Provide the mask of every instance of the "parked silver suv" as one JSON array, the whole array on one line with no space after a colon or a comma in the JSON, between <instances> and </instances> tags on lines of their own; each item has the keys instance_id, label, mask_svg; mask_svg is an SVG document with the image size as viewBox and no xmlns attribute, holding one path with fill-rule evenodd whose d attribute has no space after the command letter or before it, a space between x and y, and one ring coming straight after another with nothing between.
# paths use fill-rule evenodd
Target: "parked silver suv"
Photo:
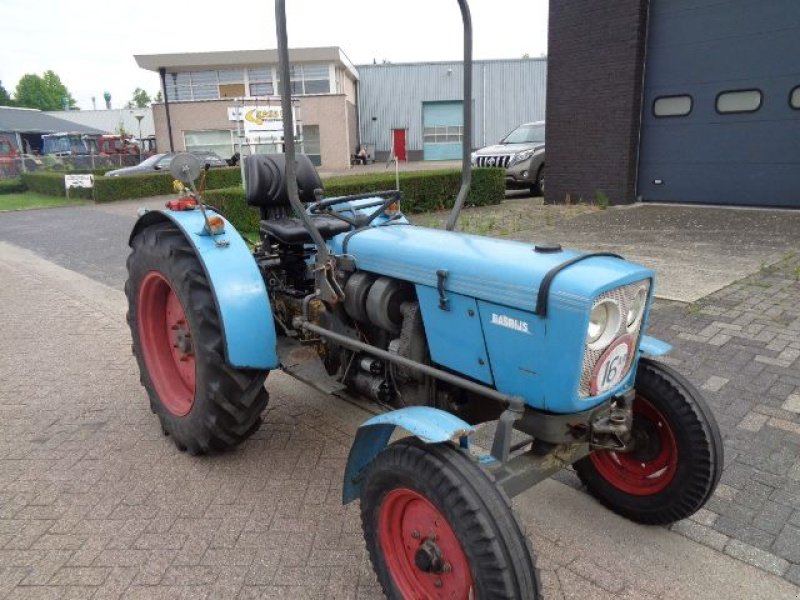
<instances>
[{"instance_id":1,"label":"parked silver suv","mask_svg":"<svg viewBox=\"0 0 800 600\"><path fill-rule=\"evenodd\" d=\"M480 149L472 153L472 165L478 167L501 167L506 169L506 187L514 189L529 188L535 195L543 195L545 183L545 121L540 121L523 124L516 128L497 144Z\"/></svg>"}]
</instances>

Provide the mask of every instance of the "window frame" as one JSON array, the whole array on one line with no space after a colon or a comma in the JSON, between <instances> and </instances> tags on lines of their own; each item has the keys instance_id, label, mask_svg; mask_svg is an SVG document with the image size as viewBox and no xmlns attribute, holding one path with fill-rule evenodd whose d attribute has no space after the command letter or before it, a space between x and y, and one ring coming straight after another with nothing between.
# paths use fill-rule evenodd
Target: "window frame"
<instances>
[{"instance_id":1,"label":"window frame","mask_svg":"<svg viewBox=\"0 0 800 600\"><path fill-rule=\"evenodd\" d=\"M694 109L694 97L690 94L670 94L668 95L664 95L654 98L651 105L651 113L654 118L659 119L682 118L690 116ZM689 98L689 109L687 113L678 114L660 115L656 113L656 105L659 100L672 99L675 98Z\"/></svg>"},{"instance_id":2,"label":"window frame","mask_svg":"<svg viewBox=\"0 0 800 600\"><path fill-rule=\"evenodd\" d=\"M740 89L731 89L720 91L715 98L715 110L717 114L723 116L727 115L746 114L752 114L758 112L763 107L764 99L764 92L759 88L742 88ZM721 97L727 94L741 93L743 92L758 92L759 96L759 102L757 108L746 110L724 111L719 111L719 101Z\"/></svg>"}]
</instances>

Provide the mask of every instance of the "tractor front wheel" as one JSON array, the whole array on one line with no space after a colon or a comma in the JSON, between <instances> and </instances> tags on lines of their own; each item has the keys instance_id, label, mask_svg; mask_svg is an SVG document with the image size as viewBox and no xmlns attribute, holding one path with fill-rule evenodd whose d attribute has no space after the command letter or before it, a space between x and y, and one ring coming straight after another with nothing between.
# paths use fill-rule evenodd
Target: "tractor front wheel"
<instances>
[{"instance_id":1,"label":"tractor front wheel","mask_svg":"<svg viewBox=\"0 0 800 600\"><path fill-rule=\"evenodd\" d=\"M361 489L361 514L363 530L373 567L387 597L394 600L413 598L464 600L475 598L493 598L534 600L539 598L537 580L528 543L506 496L467 454L449 444L426 445L415 438L406 438L395 443L381 453L368 468Z\"/></svg>"},{"instance_id":2,"label":"tractor front wheel","mask_svg":"<svg viewBox=\"0 0 800 600\"><path fill-rule=\"evenodd\" d=\"M635 383L636 395L633 405L632 448L631 452L596 451L573 465L590 493L611 510L636 522L655 525L669 524L692 515L704 505L715 489L723 469L723 447L718 426L707 404L692 385L669 367L643 359L639 366Z\"/></svg>"},{"instance_id":3,"label":"tractor front wheel","mask_svg":"<svg viewBox=\"0 0 800 600\"><path fill-rule=\"evenodd\" d=\"M210 286L198 257L184 235L172 223L159 223L143 229L132 241L132 251L128 259L128 279L125 286L129 307L127 317L133 340L132 348L140 370L140 379L149 396L151 409L159 417L164 433L172 436L177 447L192 454L220 451L239 444L259 428L261 414L269 401L264 385L267 371L237 369L226 364L220 320Z\"/></svg>"}]
</instances>

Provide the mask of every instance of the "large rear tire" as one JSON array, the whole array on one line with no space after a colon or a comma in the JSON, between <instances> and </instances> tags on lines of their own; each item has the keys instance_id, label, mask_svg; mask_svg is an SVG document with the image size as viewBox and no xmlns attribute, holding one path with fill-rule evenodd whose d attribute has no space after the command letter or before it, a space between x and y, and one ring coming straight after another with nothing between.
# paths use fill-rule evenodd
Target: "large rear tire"
<instances>
[{"instance_id":1,"label":"large rear tire","mask_svg":"<svg viewBox=\"0 0 800 600\"><path fill-rule=\"evenodd\" d=\"M171 223L159 223L143 229L132 241L132 251L127 261L128 277L125 286L129 307L127 317L133 341L132 348L140 370L140 379L149 396L151 409L158 417L165 434L171 435L177 447L194 455L225 450L242 442L258 429L269 397L263 385L268 371L237 369L225 363L221 325L214 298L202 266L192 247L181 232Z\"/></svg>"},{"instance_id":2,"label":"large rear tire","mask_svg":"<svg viewBox=\"0 0 800 600\"><path fill-rule=\"evenodd\" d=\"M723 446L718 426L709 407L696 389L683 377L667 366L644 359L640 363L635 383L636 395L633 406L633 428L634 450L628 453L597 451L575 463L574 468L590 493L609 509L636 522L657 525L669 524L692 515L706 503L716 487L723 469Z\"/></svg>"},{"instance_id":3,"label":"large rear tire","mask_svg":"<svg viewBox=\"0 0 800 600\"><path fill-rule=\"evenodd\" d=\"M427 445L414 438L406 438L395 443L379 454L368 469L361 487L361 514L363 530L373 567L387 597L393 600L412 598L463 600L478 598L534 600L540 597L529 543L513 513L509 499L477 464L463 452L448 444Z\"/></svg>"}]
</instances>

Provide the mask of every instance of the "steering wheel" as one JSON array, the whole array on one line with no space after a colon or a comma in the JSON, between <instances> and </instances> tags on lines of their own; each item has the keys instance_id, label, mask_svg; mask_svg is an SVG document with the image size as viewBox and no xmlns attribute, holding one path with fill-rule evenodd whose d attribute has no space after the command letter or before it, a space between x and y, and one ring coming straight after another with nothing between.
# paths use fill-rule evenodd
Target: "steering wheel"
<instances>
[{"instance_id":1,"label":"steering wheel","mask_svg":"<svg viewBox=\"0 0 800 600\"><path fill-rule=\"evenodd\" d=\"M387 190L389 191L370 192L366 193L349 195L320 201L313 203L308 206L308 212L313 215L324 214L335 217L356 227L363 227L368 225L383 212L392 203L400 200L402 195L400 191L396 190ZM370 213L366 221L362 220L351 219L335 211L329 210L331 207L356 200L372 198L381 198L383 199L358 206L359 209L378 207L376 210Z\"/></svg>"}]
</instances>

